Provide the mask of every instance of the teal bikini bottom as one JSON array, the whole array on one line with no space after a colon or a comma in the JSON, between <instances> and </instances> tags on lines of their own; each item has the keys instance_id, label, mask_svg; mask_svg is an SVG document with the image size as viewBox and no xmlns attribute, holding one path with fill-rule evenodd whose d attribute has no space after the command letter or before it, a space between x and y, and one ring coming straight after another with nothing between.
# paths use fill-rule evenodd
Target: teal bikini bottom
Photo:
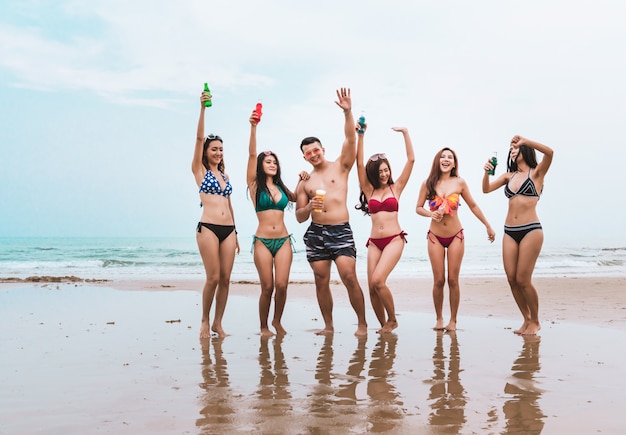
<instances>
[{"instance_id":1,"label":"teal bikini bottom","mask_svg":"<svg viewBox=\"0 0 626 435\"><path fill-rule=\"evenodd\" d=\"M258 237L254 235L251 249L251 253L253 252L255 243L258 240L269 250L274 258L276 254L287 240L289 240L292 247L292 252L296 252L293 250L294 246L294 239L292 234L284 237L278 238L266 238Z\"/></svg>"}]
</instances>

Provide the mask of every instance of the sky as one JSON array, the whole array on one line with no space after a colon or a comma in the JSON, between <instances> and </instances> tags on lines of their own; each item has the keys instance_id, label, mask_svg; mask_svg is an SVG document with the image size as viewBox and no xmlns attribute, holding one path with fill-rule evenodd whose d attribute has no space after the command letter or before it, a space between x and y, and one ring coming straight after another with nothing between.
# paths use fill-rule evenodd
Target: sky
<instances>
[{"instance_id":1,"label":"sky","mask_svg":"<svg viewBox=\"0 0 626 435\"><path fill-rule=\"evenodd\" d=\"M458 152L460 175L468 182L471 193L500 237L508 204L502 189L485 196L480 189L484 162L496 151L500 159L497 175L506 169L505 161L511 136L518 134L551 146L556 153L537 209L548 244L626 246L625 205L617 187L623 185L626 58L624 54L626 3L620 1L441 1L389 0L295 2L283 0L217 2L204 0L164 1L0 0L0 236L191 237L201 213L197 188L190 169L203 82L209 82L214 105L205 112L206 130L224 137L226 171L235 189L232 198L239 235L253 235L257 222L246 191L245 176L250 113L259 99L264 103L263 119L258 129L258 150L270 149L278 154L287 186L295 187L298 172L311 169L298 148L302 137L319 136L331 161L338 156L343 139L343 115L335 103L337 87L351 87L354 117L364 113L368 123L364 154L385 151L397 174L405 163L402 136L390 127L407 126L415 147L416 165L400 201L400 224L417 242L428 229L428 220L415 214L417 194L437 151L446 145ZM459 210L468 240L486 241L485 229L466 207ZM368 237L370 219L353 209L350 222L360 237ZM358 203L359 191L355 168L350 176L349 209ZM286 213L287 226L299 239L307 226L296 222L293 210Z\"/></svg>"}]
</instances>

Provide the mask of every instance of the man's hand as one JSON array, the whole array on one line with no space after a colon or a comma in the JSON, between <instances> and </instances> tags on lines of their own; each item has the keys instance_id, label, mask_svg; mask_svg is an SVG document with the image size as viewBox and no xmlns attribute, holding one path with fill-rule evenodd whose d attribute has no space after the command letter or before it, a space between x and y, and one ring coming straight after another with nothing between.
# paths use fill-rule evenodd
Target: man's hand
<instances>
[{"instance_id":1,"label":"man's hand","mask_svg":"<svg viewBox=\"0 0 626 435\"><path fill-rule=\"evenodd\" d=\"M344 112L347 112L351 110L352 104L350 94L350 88L342 88L336 91L337 95L339 101L334 101L338 106L343 109Z\"/></svg>"}]
</instances>

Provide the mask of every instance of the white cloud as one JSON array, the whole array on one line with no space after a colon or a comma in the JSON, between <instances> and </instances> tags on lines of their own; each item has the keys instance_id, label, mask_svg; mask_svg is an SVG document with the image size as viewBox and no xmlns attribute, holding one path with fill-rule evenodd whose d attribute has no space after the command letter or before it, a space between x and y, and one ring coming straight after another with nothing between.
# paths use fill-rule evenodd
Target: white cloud
<instances>
[{"instance_id":1,"label":"white cloud","mask_svg":"<svg viewBox=\"0 0 626 435\"><path fill-rule=\"evenodd\" d=\"M463 176L472 181L494 148L504 155L510 136L519 133L547 143L557 150L555 164L547 180L547 199L539 208L548 209L558 200L560 210L595 196L599 189L582 182L592 161L595 172L604 169L605 184L619 185L616 163L626 158L620 130L624 117L626 61L621 53L626 34L622 21L626 7L619 1L549 2L431 2L391 0L293 2L284 0L219 2L211 1L73 1L58 2L24 1L2 6L0 25L0 68L4 96L36 96L45 102L86 101L99 116L113 118L117 110L132 118L110 141L98 145L113 152L124 147L144 146L130 130L135 128L147 136L158 130L150 145L160 149L176 145L185 154L195 131L197 100L203 82L209 81L217 103L208 115L209 128L227 136L229 165L241 159L247 142L247 117L258 97L264 100L265 116L258 135L261 145L276 150L293 174L306 167L297 147L302 136L320 136L333 158L338 152L343 127L333 102L337 86L351 86L356 116L364 109L369 123L367 148L394 147L397 139L389 129L394 125L408 125L419 155L412 181L415 195L435 152L444 145L452 145L462 157ZM56 112L45 116L59 123L68 122L66 137L58 138L72 149L92 132L87 130L86 108L68 105L62 120ZM17 147L32 143L28 114L6 127L19 130ZM150 164L167 169L173 156L151 155ZM163 173L160 181L178 186L181 172ZM151 177L150 167L140 167L131 179ZM487 211L497 215L505 203L495 200ZM581 224L589 221L577 212L566 217ZM411 219L414 205L408 189L405 198ZM474 196L480 201L479 185L472 184ZM141 198L142 192L129 189L126 194ZM560 223L560 212L545 217ZM232 174L243 187L242 174ZM246 211L251 205L242 201L241 206Z\"/></svg>"}]
</instances>

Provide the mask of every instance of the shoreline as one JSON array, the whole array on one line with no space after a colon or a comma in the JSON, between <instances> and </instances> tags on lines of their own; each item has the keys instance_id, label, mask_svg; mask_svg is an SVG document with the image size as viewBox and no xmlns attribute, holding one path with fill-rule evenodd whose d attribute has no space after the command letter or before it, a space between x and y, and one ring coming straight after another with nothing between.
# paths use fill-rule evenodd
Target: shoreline
<instances>
[{"instance_id":1,"label":"shoreline","mask_svg":"<svg viewBox=\"0 0 626 435\"><path fill-rule=\"evenodd\" d=\"M539 296L541 322L569 322L605 327L626 327L626 277L540 277L533 280ZM505 278L491 277L461 277L461 299L458 316L461 323L464 316L497 318L519 320L520 316ZM151 291L189 291L201 293L204 279L115 279L111 280L85 279L70 276L62 277L43 276L26 279L0 279L0 291L13 287L36 286L46 287L63 284L85 285L99 287L106 287L118 290ZM405 312L433 313L431 294L432 278L392 278L388 281L398 313ZM289 310L289 300L295 298L315 298L314 281L290 281L286 309ZM236 280L231 282L229 294L258 298L259 286L258 282L247 280ZM340 281L331 279L331 287L336 305L349 306L346 292ZM369 300L366 280L360 279L366 303L366 311L370 324L374 318ZM447 306L448 301L446 288L444 303L444 317L449 313Z\"/></svg>"}]
</instances>

